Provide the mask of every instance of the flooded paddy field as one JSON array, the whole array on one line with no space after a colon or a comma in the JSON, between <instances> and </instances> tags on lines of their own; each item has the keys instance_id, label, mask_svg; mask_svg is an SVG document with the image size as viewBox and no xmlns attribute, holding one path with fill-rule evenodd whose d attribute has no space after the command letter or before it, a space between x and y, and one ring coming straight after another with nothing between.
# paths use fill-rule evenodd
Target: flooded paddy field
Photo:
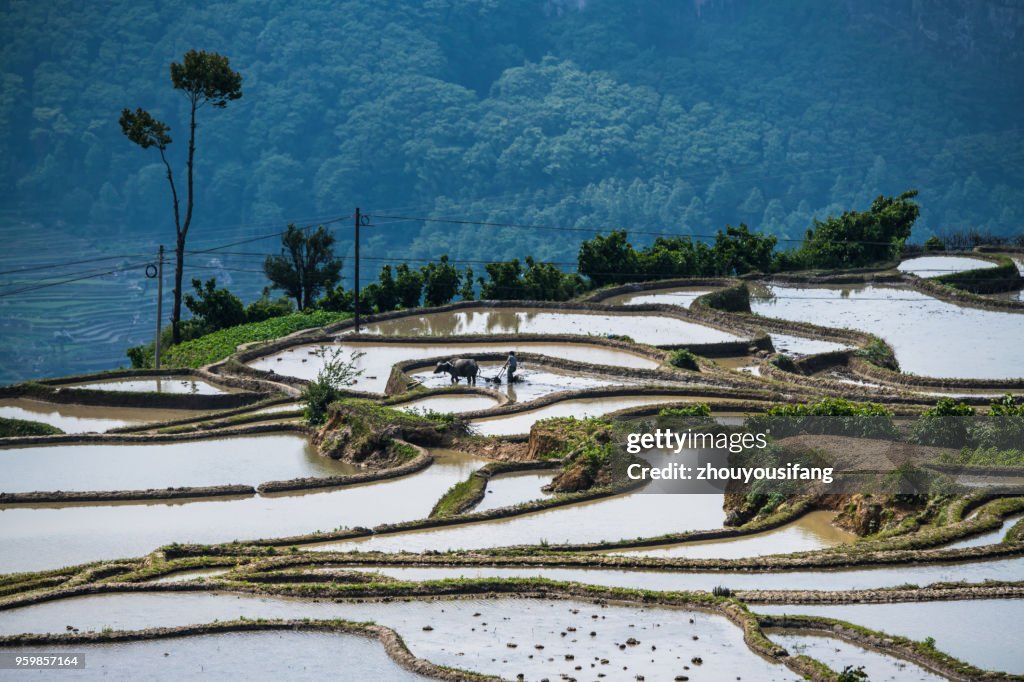
<instances>
[{"instance_id":1,"label":"flooded paddy field","mask_svg":"<svg viewBox=\"0 0 1024 682\"><path fill-rule=\"evenodd\" d=\"M529 471L505 474L493 477L488 481L483 499L469 511L476 512L485 511L550 497L552 493L544 492L542 488L551 483L553 477L558 471L552 470L539 472Z\"/></svg>"},{"instance_id":2,"label":"flooded paddy field","mask_svg":"<svg viewBox=\"0 0 1024 682\"><path fill-rule=\"evenodd\" d=\"M329 348L340 348L346 360L359 352L365 354L355 360L355 368L363 373L350 388L360 391L383 393L394 364L404 361L438 357L471 358L478 353L506 353L510 350L570 359L583 363L633 368L653 369L659 366L659 361L627 351L595 344L556 342L535 342L427 343L382 343L342 341L330 344ZM289 349L248 362L252 368L304 379L314 379L323 365L322 359L313 354L320 346L306 345Z\"/></svg>"},{"instance_id":3,"label":"flooded paddy field","mask_svg":"<svg viewBox=\"0 0 1024 682\"><path fill-rule=\"evenodd\" d=\"M344 527L367 526L425 518L444 492L484 464L485 460L447 451L434 451L435 461L430 467L405 477L332 490L226 499L204 499L157 503L83 504L15 506L0 506L0 573L46 569L104 559L140 556L171 542L215 543L236 540L289 536Z\"/></svg>"},{"instance_id":4,"label":"flooded paddy field","mask_svg":"<svg viewBox=\"0 0 1024 682\"><path fill-rule=\"evenodd\" d=\"M602 672L610 679L672 679L692 667L702 679L793 680L797 677L786 668L758 657L744 645L742 631L719 615L685 609L596 604L574 600L543 601L513 598L413 601L382 603L341 603L218 594L151 594L141 593L81 597L0 612L0 632L63 632L67 624L86 630L162 627L240 618L341 618L354 621L371 621L396 630L413 654L437 664L513 679L522 674L526 680L558 679L561 675L595 677ZM703 659L699 665L690 661L697 656Z\"/></svg>"},{"instance_id":5,"label":"flooded paddy field","mask_svg":"<svg viewBox=\"0 0 1024 682\"><path fill-rule=\"evenodd\" d=\"M937 277L947 274L985 268L996 267L996 263L985 259L962 256L923 256L906 260L900 263L897 269L902 272L916 275L923 278Z\"/></svg>"},{"instance_id":6,"label":"flooded paddy field","mask_svg":"<svg viewBox=\"0 0 1024 682\"><path fill-rule=\"evenodd\" d=\"M856 536L831 524L836 515L834 512L816 511L804 515L789 524L759 534L719 540L686 543L624 551L610 553L632 556L669 557L682 558L713 558L730 559L815 550L855 541Z\"/></svg>"},{"instance_id":7,"label":"flooded paddy field","mask_svg":"<svg viewBox=\"0 0 1024 682\"><path fill-rule=\"evenodd\" d=\"M646 494L633 493L509 518L421 531L373 536L368 538L307 546L310 550L339 551L423 552L432 550L492 548L513 545L531 545L571 543L591 543L721 527L725 518L722 496L709 494L690 495Z\"/></svg>"},{"instance_id":8,"label":"flooded paddy field","mask_svg":"<svg viewBox=\"0 0 1024 682\"><path fill-rule=\"evenodd\" d=\"M361 635L327 632L258 631L254 632L236 632L129 642L100 644L49 645L17 648L16 652L25 654L84 653L86 662L84 669L63 673L77 680L138 679L190 679L200 676L204 679L321 679L335 677L341 669L349 679L383 679L401 682L432 679L406 670L392 660L378 641ZM0 671L0 679L5 679L9 671Z\"/></svg>"},{"instance_id":9,"label":"flooded paddy field","mask_svg":"<svg viewBox=\"0 0 1024 682\"><path fill-rule=\"evenodd\" d=\"M809 632L767 629L765 633L772 641L786 648L791 655L807 655L820 661L837 671L842 671L846 666L863 667L868 679L874 682L940 682L947 679L917 664L864 648L837 638Z\"/></svg>"},{"instance_id":10,"label":"flooded paddy field","mask_svg":"<svg viewBox=\"0 0 1024 682\"><path fill-rule=\"evenodd\" d=\"M68 387L95 390L129 392L144 392L174 394L212 395L236 392L240 389L216 385L188 376L168 376L164 377L133 377L102 380L98 380L82 383L65 385Z\"/></svg>"},{"instance_id":11,"label":"flooded paddy field","mask_svg":"<svg viewBox=\"0 0 1024 682\"><path fill-rule=\"evenodd\" d=\"M625 334L637 342L652 345L697 344L737 341L740 337L711 327L665 315L625 312L617 313L535 308L502 308L490 310L459 310L429 313L366 324L365 333L392 336L446 336L468 334L560 334L605 336L609 334Z\"/></svg>"},{"instance_id":12,"label":"flooded paddy field","mask_svg":"<svg viewBox=\"0 0 1024 682\"><path fill-rule=\"evenodd\" d=\"M162 443L130 444L63 444L0 449L0 465L4 471L0 492L134 490L153 488L239 484L257 485L266 481L315 476L341 476L361 471L356 466L321 456L305 437L291 434L250 436Z\"/></svg>"},{"instance_id":13,"label":"flooded paddy field","mask_svg":"<svg viewBox=\"0 0 1024 682\"><path fill-rule=\"evenodd\" d=\"M0 400L0 417L42 422L56 427L67 433L105 432L111 429L137 425L197 417L204 413L196 411L142 408L107 407L71 404L59 404L20 398Z\"/></svg>"},{"instance_id":14,"label":"flooded paddy field","mask_svg":"<svg viewBox=\"0 0 1024 682\"><path fill-rule=\"evenodd\" d=\"M401 411L424 414L431 411L442 413L458 413L490 409L498 406L498 401L489 395L469 394L434 395L394 405L394 408Z\"/></svg>"},{"instance_id":15,"label":"flooded paddy field","mask_svg":"<svg viewBox=\"0 0 1024 682\"><path fill-rule=\"evenodd\" d=\"M838 619L893 635L898 635L920 641L933 637L937 649L981 668L1019 674L1024 673L1024 658L1020 654L1020 630L1015 626L1024 616L1024 600L1004 599L955 601L835 605L758 605L753 608L755 612L776 615L813 615Z\"/></svg>"},{"instance_id":16,"label":"flooded paddy field","mask_svg":"<svg viewBox=\"0 0 1024 682\"><path fill-rule=\"evenodd\" d=\"M852 349L850 345L834 342L800 336L772 333L771 337L773 345L777 352L796 357L829 352Z\"/></svg>"},{"instance_id":17,"label":"flooded paddy field","mask_svg":"<svg viewBox=\"0 0 1024 682\"><path fill-rule=\"evenodd\" d=\"M875 334L886 340L894 349L903 371L925 376L995 379L1024 376L1024 357L1020 352L1020 339L1024 337L1024 314L991 311L957 306L911 290L878 286L848 287L790 286L772 284L765 286L770 296L751 300L752 311L761 315L834 327L848 327Z\"/></svg>"},{"instance_id":18,"label":"flooded paddy field","mask_svg":"<svg viewBox=\"0 0 1024 682\"><path fill-rule=\"evenodd\" d=\"M1009 559L953 564L932 564L861 569L757 572L748 570L734 571L691 571L606 569L463 566L450 567L363 566L350 569L377 573L402 580L415 581L439 580L457 578L531 578L536 577L595 585L665 591L712 591L715 586L725 586L732 590L813 590L828 591L880 589L908 583L923 586L941 582L964 581L978 583L988 580L1024 580L1024 556Z\"/></svg>"},{"instance_id":19,"label":"flooded paddy field","mask_svg":"<svg viewBox=\"0 0 1024 682\"><path fill-rule=\"evenodd\" d=\"M191 570L185 570L174 572L154 579L150 582L157 583L169 583L186 582L200 579L213 578L228 572L230 568L224 567L219 568L210 568Z\"/></svg>"},{"instance_id":20,"label":"flooded paddy field","mask_svg":"<svg viewBox=\"0 0 1024 682\"><path fill-rule=\"evenodd\" d=\"M480 372L477 385L490 386L508 395L509 399L516 402L526 402L557 392L617 385L637 385L643 382L625 377L612 377L539 365L529 362L520 362L519 368L516 372L516 380L514 384L509 384L505 375L501 376L501 383L480 382L482 378L493 378L497 376L503 364L502 362L479 362ZM411 373L412 378L428 388L440 388L451 385L450 376L444 373L434 374L432 368Z\"/></svg>"},{"instance_id":21,"label":"flooded paddy field","mask_svg":"<svg viewBox=\"0 0 1024 682\"><path fill-rule=\"evenodd\" d=\"M679 402L700 402L701 398L697 396L667 395L645 395L585 398L573 398L556 402L545 406L520 412L490 417L484 417L472 420L471 425L475 431L483 435L508 435L529 433L531 427L536 421L553 417L565 417L572 416L578 418L601 416L618 410L655 404Z\"/></svg>"},{"instance_id":22,"label":"flooded paddy field","mask_svg":"<svg viewBox=\"0 0 1024 682\"><path fill-rule=\"evenodd\" d=\"M287 412L304 409L304 405L300 403L284 403L286 404L275 405L250 412L246 414L272 414L284 412Z\"/></svg>"},{"instance_id":23,"label":"flooded paddy field","mask_svg":"<svg viewBox=\"0 0 1024 682\"><path fill-rule=\"evenodd\" d=\"M603 305L614 305L667 304L688 308L699 297L717 290L713 288L688 286L682 287L646 290L617 295L600 301Z\"/></svg>"},{"instance_id":24,"label":"flooded paddy field","mask_svg":"<svg viewBox=\"0 0 1024 682\"><path fill-rule=\"evenodd\" d=\"M1024 514L1016 514L1003 519L1002 526L994 530L946 545L944 547L953 548L978 547L993 544L1001 543L1016 523L1024 519ZM1020 485L1020 481L1016 481L1013 485Z\"/></svg>"}]
</instances>

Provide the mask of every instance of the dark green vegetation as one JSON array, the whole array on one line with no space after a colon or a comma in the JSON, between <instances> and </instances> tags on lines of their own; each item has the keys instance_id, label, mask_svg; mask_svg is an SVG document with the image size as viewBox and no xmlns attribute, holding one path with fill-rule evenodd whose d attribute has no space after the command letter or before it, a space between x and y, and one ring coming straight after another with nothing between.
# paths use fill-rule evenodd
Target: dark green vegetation
<instances>
[{"instance_id":1,"label":"dark green vegetation","mask_svg":"<svg viewBox=\"0 0 1024 682\"><path fill-rule=\"evenodd\" d=\"M50 206L55 217L132 236L137 226L167 226L167 187L161 166L126 149L109 114L137 101L172 120L183 104L165 82L167 65L182 40L228 55L246 79L246 97L204 125L197 168L206 188L196 212L196 237L213 226L285 222L289 217L348 213L357 201L366 207L416 206L416 214L451 215L565 225L677 226L698 232L736 220L787 237L800 237L815 215L833 214L900 186L922 186L927 211L921 233L971 225L1002 232L1024 219L1015 121L1022 93L1003 86L1020 58L999 14L968 3L880 10L869 3L753 3L591 0L585 4L540 1L484 3L462 0L418 6L351 0L328 7L302 0L266 12L242 3L187 10L183 4L97 6L55 1L11 6L3 30L3 108L4 186L18 187L22 206ZM558 235L494 229L478 240L479 228L406 223L389 226L373 239L430 258L458 243L457 257L560 256ZM69 174L81 179L70 192L61 191Z\"/></svg>"},{"instance_id":2,"label":"dark green vegetation","mask_svg":"<svg viewBox=\"0 0 1024 682\"><path fill-rule=\"evenodd\" d=\"M202 110L195 160L196 199L182 282L214 276L248 302L263 288L262 266L276 236L289 221L313 226L330 220L351 286L350 215L356 204L374 216L363 235L364 274L376 275L383 262L411 261L406 280L414 285L422 263L446 253L464 276L458 295L469 298L480 274L497 284L488 297L536 296L468 261L506 262L529 255L562 271L574 267L578 240L625 227L639 250L662 237L710 244L727 224L779 238L779 250L793 249L812 227L820 237L829 231L813 219L868 207L874 198L919 186L921 213L913 239L959 229L947 248L970 246L978 235L1008 234L1024 221L1024 189L1017 122L1024 90L1005 86L1021 69L1012 31L1021 11L982 1L879 8L865 1L826 4L805 0L776 6L744 0L693 3L539 0L452 0L422 4L350 0L328 6L304 0L266 9L240 2L200 9L181 2L87 4L51 0L10 6L0 27L0 180L7 191L0 231L11 248L4 271L74 259L55 252L116 257L105 268L124 271L102 280L31 293L30 300L6 310L14 330L29 327L35 336L26 346L0 343L1 381L105 368L152 335L153 293L140 265L175 237L166 170L157 153L141 154L123 139L116 120L123 107L145 104L154 121L172 124L167 158L183 186L190 102L167 83L167 65L192 47L225 54L245 80L245 97L219 112ZM726 260L736 269L764 269L764 250L738 250ZM60 273L43 270L0 279L0 294ZM452 281L444 271L424 298L443 301ZM446 217L492 221L521 227L441 222ZM398 305L387 291L371 303L380 310ZM570 274L557 287L565 298L576 283ZM678 267L669 255L644 267ZM67 275L102 270L68 265Z\"/></svg>"},{"instance_id":3,"label":"dark green vegetation","mask_svg":"<svg viewBox=\"0 0 1024 682\"><path fill-rule=\"evenodd\" d=\"M46 435L53 435L64 433L61 429L48 424L32 421L0 417L0 437L12 437Z\"/></svg>"},{"instance_id":4,"label":"dark green vegetation","mask_svg":"<svg viewBox=\"0 0 1024 682\"><path fill-rule=\"evenodd\" d=\"M274 287L283 291L290 297L295 299L297 308L302 311L312 307L321 291L337 283L342 266L341 260L335 257L333 249L335 237L322 226L313 231L307 232L290 223L282 238L282 247L280 255L268 256L264 264L264 271Z\"/></svg>"},{"instance_id":5,"label":"dark green vegetation","mask_svg":"<svg viewBox=\"0 0 1024 682\"><path fill-rule=\"evenodd\" d=\"M173 347L162 356L162 367L200 367L225 358L232 354L240 344L279 338L299 330L322 326L349 318L349 314L323 311L314 311L310 313L295 313L258 322L248 323L215 332ZM131 357L134 366L148 366L152 357L150 348L148 360L144 350L139 356L140 364L136 364L136 356Z\"/></svg>"}]
</instances>

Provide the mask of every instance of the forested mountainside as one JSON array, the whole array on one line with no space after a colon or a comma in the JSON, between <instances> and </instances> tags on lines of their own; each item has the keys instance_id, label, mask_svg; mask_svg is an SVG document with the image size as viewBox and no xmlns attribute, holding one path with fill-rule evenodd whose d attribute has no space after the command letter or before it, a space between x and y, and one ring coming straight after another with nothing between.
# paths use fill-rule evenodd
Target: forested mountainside
<instances>
[{"instance_id":1,"label":"forested mountainside","mask_svg":"<svg viewBox=\"0 0 1024 682\"><path fill-rule=\"evenodd\" d=\"M914 239L967 226L1004 234L1018 231L1024 216L1024 177L1019 120L1023 102L1021 41L1024 2L991 1L762 3L751 0L431 0L408 2L373 0L194 3L177 0L92 3L45 0L3 2L0 34L0 170L6 235L32 224L96 241L148 246L173 237L167 185L156 153L143 153L123 137L116 121L121 108L143 106L172 126L171 160L180 168L185 151L186 101L169 86L168 65L190 48L220 51L243 76L243 98L223 111L204 110L199 131L197 216L191 241L217 245L287 223L345 215L356 206L404 216L456 216L496 222L663 229L703 235L739 221L783 237L800 238L813 218L865 206L877 195L919 187L922 213ZM369 247L392 257L553 258L586 234L494 229L479 240L479 228L390 220L374 232Z\"/></svg>"}]
</instances>

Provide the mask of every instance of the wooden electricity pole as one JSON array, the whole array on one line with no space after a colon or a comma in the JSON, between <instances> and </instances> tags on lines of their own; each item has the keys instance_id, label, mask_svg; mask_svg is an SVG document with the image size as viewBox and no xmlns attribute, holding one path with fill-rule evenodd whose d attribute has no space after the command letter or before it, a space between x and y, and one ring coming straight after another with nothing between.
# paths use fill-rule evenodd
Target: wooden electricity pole
<instances>
[{"instance_id":1,"label":"wooden electricity pole","mask_svg":"<svg viewBox=\"0 0 1024 682\"><path fill-rule=\"evenodd\" d=\"M160 370L162 319L162 302L163 280L164 246L160 244L159 251L157 268L158 290L156 324L154 367Z\"/></svg>"},{"instance_id":2,"label":"wooden electricity pole","mask_svg":"<svg viewBox=\"0 0 1024 682\"><path fill-rule=\"evenodd\" d=\"M354 324L355 333L358 334L360 329L360 237L361 215L360 208L357 207L355 211L354 230L355 228L354 241Z\"/></svg>"}]
</instances>

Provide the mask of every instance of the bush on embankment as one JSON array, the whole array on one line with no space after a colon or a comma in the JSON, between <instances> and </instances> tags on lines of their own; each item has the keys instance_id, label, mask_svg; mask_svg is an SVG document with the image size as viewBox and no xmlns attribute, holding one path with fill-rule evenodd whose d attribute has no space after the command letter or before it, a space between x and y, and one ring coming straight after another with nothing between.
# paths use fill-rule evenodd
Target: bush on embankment
<instances>
[{"instance_id":1,"label":"bush on embankment","mask_svg":"<svg viewBox=\"0 0 1024 682\"><path fill-rule=\"evenodd\" d=\"M997 265L947 274L933 278L936 282L972 293L983 294L1017 290L1021 287L1022 279L1016 264L1009 257L1000 257Z\"/></svg>"},{"instance_id":2,"label":"bush on embankment","mask_svg":"<svg viewBox=\"0 0 1024 682\"><path fill-rule=\"evenodd\" d=\"M396 440L427 447L449 446L456 437L466 435L468 431L465 423L446 414L416 415L385 407L369 400L345 399L331 405L327 422L316 436L315 441L322 453L332 458L383 468L412 459L416 453Z\"/></svg>"},{"instance_id":3,"label":"bush on embankment","mask_svg":"<svg viewBox=\"0 0 1024 682\"><path fill-rule=\"evenodd\" d=\"M62 430L54 426L40 422L0 417L0 437L41 436L63 434Z\"/></svg>"}]
</instances>

